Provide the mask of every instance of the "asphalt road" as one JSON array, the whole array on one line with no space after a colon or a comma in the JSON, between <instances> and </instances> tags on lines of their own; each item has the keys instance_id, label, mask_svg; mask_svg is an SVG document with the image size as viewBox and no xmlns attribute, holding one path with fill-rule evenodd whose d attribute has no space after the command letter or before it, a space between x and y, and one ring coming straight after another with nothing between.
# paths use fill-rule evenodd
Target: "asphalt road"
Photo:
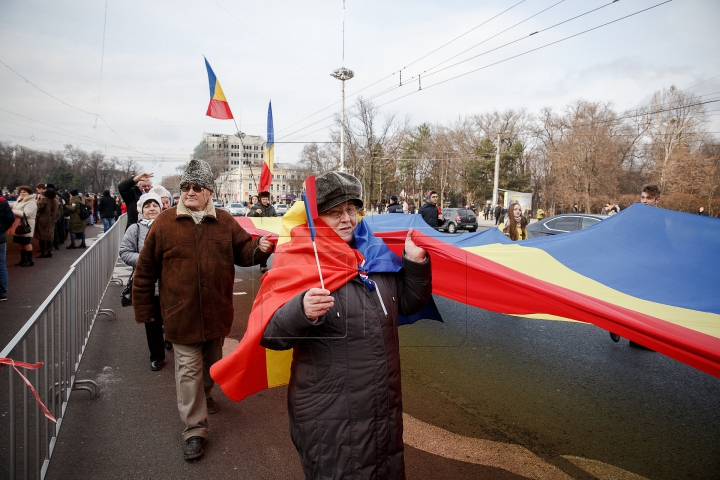
<instances>
[{"instance_id":1,"label":"asphalt road","mask_svg":"<svg viewBox=\"0 0 720 480\"><path fill-rule=\"evenodd\" d=\"M416 419L465 437L522 446L573 478L633 478L632 474L654 479L717 478L720 469L720 380L658 353L628 347L628 341L612 342L607 332L592 325L575 322L527 319L490 312L436 297L444 322L423 321L400 328L402 355L404 412ZM248 294L238 296L241 310L249 309L258 283L258 272L238 269L242 287ZM243 321L237 321L230 336L239 340L244 330Z\"/></svg>"},{"instance_id":2,"label":"asphalt road","mask_svg":"<svg viewBox=\"0 0 720 480\"><path fill-rule=\"evenodd\" d=\"M655 479L718 478L720 463L720 380L656 353L629 348L626 339L615 345L605 331L583 323L532 320L498 314L437 298L445 323L423 321L401 328L407 478L503 479L508 478L650 478ZM134 323L131 309L119 307L120 286L111 284L103 307L116 309L118 320L98 319L77 375L100 383L101 395L92 401L84 391L72 394L47 478L302 478L298 459L288 435L284 387L263 391L238 404L216 392L221 411L210 418L211 434L204 458L198 462L182 461L181 425L175 408L172 351L162 371L150 372L143 328ZM236 318L226 349L243 336L246 318L260 280L259 267L236 270L235 300Z\"/></svg>"}]
</instances>

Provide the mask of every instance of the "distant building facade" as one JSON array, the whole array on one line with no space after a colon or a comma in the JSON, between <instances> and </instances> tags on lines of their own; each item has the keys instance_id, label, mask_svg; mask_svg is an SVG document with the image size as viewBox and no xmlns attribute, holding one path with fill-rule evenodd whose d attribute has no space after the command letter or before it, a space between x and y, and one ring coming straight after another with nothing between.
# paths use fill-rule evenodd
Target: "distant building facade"
<instances>
[{"instance_id":1,"label":"distant building facade","mask_svg":"<svg viewBox=\"0 0 720 480\"><path fill-rule=\"evenodd\" d=\"M210 157L222 157L227 159L227 165L224 170L227 172L242 165L252 165L256 164L261 165L264 161L265 140L262 136L248 135L240 133L240 136L203 132L202 139L207 149L207 155Z\"/></svg>"},{"instance_id":2,"label":"distant building facade","mask_svg":"<svg viewBox=\"0 0 720 480\"><path fill-rule=\"evenodd\" d=\"M203 133L202 139L207 149L207 157L221 158L227 161L224 171L216 179L216 197L226 203L249 201L253 196L258 194L258 185L264 161L265 149L265 140L263 136L246 135L242 134L242 142L240 136L212 133ZM288 163L281 163L274 161L273 178L270 188L271 199L272 203L289 203L299 197L303 179L301 172L297 165Z\"/></svg>"}]
</instances>

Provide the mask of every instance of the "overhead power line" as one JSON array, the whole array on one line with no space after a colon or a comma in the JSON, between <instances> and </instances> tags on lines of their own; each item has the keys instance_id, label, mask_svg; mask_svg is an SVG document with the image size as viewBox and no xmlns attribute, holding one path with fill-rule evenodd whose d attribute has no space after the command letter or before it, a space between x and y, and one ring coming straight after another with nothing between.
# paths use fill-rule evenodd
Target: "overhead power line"
<instances>
[{"instance_id":1,"label":"overhead power line","mask_svg":"<svg viewBox=\"0 0 720 480\"><path fill-rule=\"evenodd\" d=\"M402 70L414 64L457 40L462 37L502 15L525 1L523 0L485 21L474 27L470 30L456 37L448 42L409 64L401 69ZM324 111L337 105L341 101L336 101L308 116L279 130L281 132L290 128ZM352 97L385 80L396 75L398 71L392 73L348 95L348 97ZM329 117L324 117L326 118L312 124L311 125L321 122ZM284 135L287 136L292 135L292 133Z\"/></svg>"},{"instance_id":2,"label":"overhead power line","mask_svg":"<svg viewBox=\"0 0 720 480\"><path fill-rule=\"evenodd\" d=\"M420 61L454 42L482 26L497 18L507 12L524 2L526 0L522 0L515 4L510 7L487 20L474 27L468 31L462 34L441 46L412 62L403 68L404 69Z\"/></svg>"},{"instance_id":3,"label":"overhead power line","mask_svg":"<svg viewBox=\"0 0 720 480\"><path fill-rule=\"evenodd\" d=\"M439 85L461 77L505 62L561 42L584 34L622 20L647 11L672 1L673 0L666 0L666 1L617 19L564 38L490 64L430 85L424 84L424 89ZM491 52L508 46L530 37L538 33L545 32L551 29L611 5L617 2L614 1L557 23L551 26L517 39L478 55L469 58L439 70L427 74L428 77L436 74ZM371 100L379 97L387 93L412 84L406 83L402 85L397 85L388 88L378 93L372 95L365 100ZM281 138L286 138L331 118L336 114L322 118L291 133L286 134ZM419 89L384 103L378 106L383 106L413 94L420 90ZM351 111L354 107L352 106L347 109ZM411 77L412 80L417 77Z\"/></svg>"}]
</instances>

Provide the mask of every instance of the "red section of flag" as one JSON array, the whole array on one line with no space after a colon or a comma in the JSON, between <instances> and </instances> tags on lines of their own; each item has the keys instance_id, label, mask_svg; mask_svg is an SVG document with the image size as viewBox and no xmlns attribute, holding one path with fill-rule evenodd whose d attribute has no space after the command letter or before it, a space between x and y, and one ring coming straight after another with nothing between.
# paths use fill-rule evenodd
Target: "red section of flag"
<instances>
[{"instance_id":1,"label":"red section of flag","mask_svg":"<svg viewBox=\"0 0 720 480\"><path fill-rule=\"evenodd\" d=\"M272 175L270 171L267 163L263 163L261 172L259 185L258 192L270 191L269 190L272 179Z\"/></svg>"},{"instance_id":2,"label":"red section of flag","mask_svg":"<svg viewBox=\"0 0 720 480\"><path fill-rule=\"evenodd\" d=\"M257 228L251 218L247 217L239 216L241 217L235 217L235 219L240 226L255 239L255 238L265 236L269 236L268 240L273 242L277 242L278 238L278 234L259 228Z\"/></svg>"},{"instance_id":3,"label":"red section of flag","mask_svg":"<svg viewBox=\"0 0 720 480\"><path fill-rule=\"evenodd\" d=\"M540 280L499 264L475 254L414 231L411 237L415 243L429 252L432 259L433 293L454 300L480 308L508 314L524 314L543 313L586 322L615 333L720 378L720 342L717 338L577 292ZM401 255L408 231L377 233L394 252ZM466 278L466 288L457 288L457 278ZM516 302L517 291L522 291L523 302Z\"/></svg>"},{"instance_id":4,"label":"red section of flag","mask_svg":"<svg viewBox=\"0 0 720 480\"><path fill-rule=\"evenodd\" d=\"M207 110L206 115L217 119L234 119L233 114L232 114L228 103L215 99L211 99Z\"/></svg>"},{"instance_id":5,"label":"red section of flag","mask_svg":"<svg viewBox=\"0 0 720 480\"><path fill-rule=\"evenodd\" d=\"M318 215L317 205L316 182L316 178L314 175L309 177L305 180L304 187L306 191L307 201L306 211L311 212L313 219L317 219L319 214Z\"/></svg>"},{"instance_id":6,"label":"red section of flag","mask_svg":"<svg viewBox=\"0 0 720 480\"><path fill-rule=\"evenodd\" d=\"M265 349L259 344L263 333L272 316L279 308L296 295L310 288L320 287L317 271L315 256L307 224L303 224L292 229L291 234L291 241L278 247L274 257L272 268L261 279L262 284L253 305L246 332L237 348L229 355L214 364L211 370L211 376L218 383L229 398L238 401L268 387ZM326 290L335 291L358 274L358 266L363 260L362 254L353 249L321 220L317 220L316 227L318 234L316 239Z\"/></svg>"}]
</instances>

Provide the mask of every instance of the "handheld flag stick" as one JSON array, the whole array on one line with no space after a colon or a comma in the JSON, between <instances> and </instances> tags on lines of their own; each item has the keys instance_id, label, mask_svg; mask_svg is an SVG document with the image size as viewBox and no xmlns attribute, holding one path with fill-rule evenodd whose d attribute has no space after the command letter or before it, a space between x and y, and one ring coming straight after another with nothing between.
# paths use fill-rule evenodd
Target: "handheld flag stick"
<instances>
[{"instance_id":1,"label":"handheld flag stick","mask_svg":"<svg viewBox=\"0 0 720 480\"><path fill-rule=\"evenodd\" d=\"M325 289L324 282L321 270L318 254L315 240L313 238L312 242L317 265L322 290L323 289Z\"/></svg>"},{"instance_id":2,"label":"handheld flag stick","mask_svg":"<svg viewBox=\"0 0 720 480\"><path fill-rule=\"evenodd\" d=\"M316 192L315 185L315 177L314 175L307 178L303 186L304 186L301 196L304 203L305 211L312 242L321 285L322 288L325 289L323 277L320 264L315 240L316 232L314 224L314 218L317 218Z\"/></svg>"}]
</instances>

